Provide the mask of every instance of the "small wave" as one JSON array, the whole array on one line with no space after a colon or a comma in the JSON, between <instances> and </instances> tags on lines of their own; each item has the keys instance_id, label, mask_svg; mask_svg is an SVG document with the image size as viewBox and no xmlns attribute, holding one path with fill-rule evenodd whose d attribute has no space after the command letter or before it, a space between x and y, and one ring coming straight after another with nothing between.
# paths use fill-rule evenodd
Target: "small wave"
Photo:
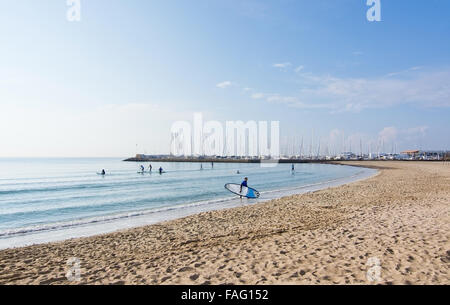
<instances>
[{"instance_id":1,"label":"small wave","mask_svg":"<svg viewBox=\"0 0 450 305\"><path fill-rule=\"evenodd\" d=\"M351 176L341 177L339 178L322 181L315 183L307 184L299 186L279 189L266 191L260 192L261 194L265 194L281 192L287 192L299 190L316 186L325 185L346 179L350 179L355 178L359 176L364 173L364 171L360 171Z\"/></svg>"},{"instance_id":2,"label":"small wave","mask_svg":"<svg viewBox=\"0 0 450 305\"><path fill-rule=\"evenodd\" d=\"M0 230L0 238L8 238L17 235L37 233L45 231L48 231L64 229L80 226L104 222L108 222L123 219L147 215L156 213L195 207L211 204L230 201L234 197L228 197L226 198L222 198L211 200L203 201L160 208L148 210L130 212L112 215L99 216L95 217L64 222L60 222L49 224L38 225L5 230Z\"/></svg>"},{"instance_id":3,"label":"small wave","mask_svg":"<svg viewBox=\"0 0 450 305\"><path fill-rule=\"evenodd\" d=\"M84 190L84 189L107 188L111 186L106 185L96 184L92 184L90 185L86 184L84 185L78 185L59 187L53 187L55 186L49 187L36 188L18 189L14 190L0 191L0 195L27 194L25 193L47 192L54 192L58 191L58 192L77 189Z\"/></svg>"}]
</instances>

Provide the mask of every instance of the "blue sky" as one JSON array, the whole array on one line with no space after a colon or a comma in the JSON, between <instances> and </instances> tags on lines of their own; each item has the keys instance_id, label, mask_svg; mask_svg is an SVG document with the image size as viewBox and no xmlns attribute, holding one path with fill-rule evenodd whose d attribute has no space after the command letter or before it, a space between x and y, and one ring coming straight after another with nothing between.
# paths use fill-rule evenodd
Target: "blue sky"
<instances>
[{"instance_id":1,"label":"blue sky","mask_svg":"<svg viewBox=\"0 0 450 305\"><path fill-rule=\"evenodd\" d=\"M170 126L176 120L192 120L193 112L202 112L206 120L279 120L284 141L304 136L306 143L314 130L315 142L321 141L337 150L352 146L376 146L382 141L397 148L450 149L449 123L450 107L450 1L381 0L382 22L369 22L366 18L366 0L307 0L255 1L221 0L169 1L81 0L81 22L68 22L66 18L67 6L65 0L34 1L30 0L4 1L9 3L0 11L0 139L2 145L0 156L128 156L138 152L155 153L169 152Z\"/></svg>"}]
</instances>

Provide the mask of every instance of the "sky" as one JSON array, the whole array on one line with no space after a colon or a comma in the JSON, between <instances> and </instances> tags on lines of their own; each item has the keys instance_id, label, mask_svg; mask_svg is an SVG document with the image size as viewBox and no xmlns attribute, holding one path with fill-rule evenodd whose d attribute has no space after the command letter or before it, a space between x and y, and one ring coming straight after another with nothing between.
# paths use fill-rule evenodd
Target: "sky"
<instances>
[{"instance_id":1,"label":"sky","mask_svg":"<svg viewBox=\"0 0 450 305\"><path fill-rule=\"evenodd\" d=\"M282 147L311 142L335 152L346 150L399 151L407 149L450 150L450 2L442 0L381 0L381 21L368 22L366 0L191 0L80 0L80 21L69 21L66 14L70 8L65 0L1 0L0 25L0 157L127 157L139 153L155 154L168 153L170 148L170 128L178 119L192 122L194 113L202 113L204 120L231 121L280 121Z\"/></svg>"}]
</instances>

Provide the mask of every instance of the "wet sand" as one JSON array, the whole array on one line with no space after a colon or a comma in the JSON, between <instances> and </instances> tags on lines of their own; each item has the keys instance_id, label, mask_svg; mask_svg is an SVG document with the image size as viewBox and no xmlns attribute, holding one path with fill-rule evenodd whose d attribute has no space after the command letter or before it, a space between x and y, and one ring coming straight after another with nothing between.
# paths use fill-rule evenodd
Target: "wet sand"
<instances>
[{"instance_id":1,"label":"wet sand","mask_svg":"<svg viewBox=\"0 0 450 305\"><path fill-rule=\"evenodd\" d=\"M0 251L0 284L380 284L450 284L450 164L439 162L346 162L346 164L370 166L380 170L377 176L359 182L306 194L287 197L260 204L225 210L208 212L164 223L108 234L54 243ZM80 281L69 281L65 275L69 268L67 261L74 257L80 260Z\"/></svg>"}]
</instances>

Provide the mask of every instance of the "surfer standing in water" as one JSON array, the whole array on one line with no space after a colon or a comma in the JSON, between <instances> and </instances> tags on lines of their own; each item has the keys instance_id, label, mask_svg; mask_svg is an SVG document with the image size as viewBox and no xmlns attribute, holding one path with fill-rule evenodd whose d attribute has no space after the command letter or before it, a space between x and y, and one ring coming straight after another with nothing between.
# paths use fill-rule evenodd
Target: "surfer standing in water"
<instances>
[{"instance_id":1,"label":"surfer standing in water","mask_svg":"<svg viewBox=\"0 0 450 305\"><path fill-rule=\"evenodd\" d=\"M163 168L161 166L159 169L159 173L162 174L163 172Z\"/></svg>"},{"instance_id":2,"label":"surfer standing in water","mask_svg":"<svg viewBox=\"0 0 450 305\"><path fill-rule=\"evenodd\" d=\"M152 165L150 163L149 167L149 171L151 174L152 170Z\"/></svg>"}]
</instances>

